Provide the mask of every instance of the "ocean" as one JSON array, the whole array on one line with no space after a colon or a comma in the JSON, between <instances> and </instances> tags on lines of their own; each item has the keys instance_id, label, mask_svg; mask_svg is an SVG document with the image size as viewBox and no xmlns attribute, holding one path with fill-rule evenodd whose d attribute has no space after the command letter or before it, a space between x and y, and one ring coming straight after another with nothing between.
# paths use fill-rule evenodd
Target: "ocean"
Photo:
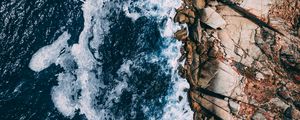
<instances>
[{"instance_id":1,"label":"ocean","mask_svg":"<svg viewBox=\"0 0 300 120\"><path fill-rule=\"evenodd\" d=\"M173 22L172 18L175 14L175 8L180 7L181 1L165 0L90 0L83 1L77 0L66 0L62 1L56 0L9 0L0 2L0 46L0 120L38 120L42 119L51 120L61 119L84 120L107 120L124 119L128 120L135 119L139 120L146 119L181 120L192 119L193 113L189 106L187 95L189 85L186 80L178 76L177 68L181 63L177 60L180 56L180 48L183 44L173 39L173 32L183 27Z\"/></svg>"}]
</instances>

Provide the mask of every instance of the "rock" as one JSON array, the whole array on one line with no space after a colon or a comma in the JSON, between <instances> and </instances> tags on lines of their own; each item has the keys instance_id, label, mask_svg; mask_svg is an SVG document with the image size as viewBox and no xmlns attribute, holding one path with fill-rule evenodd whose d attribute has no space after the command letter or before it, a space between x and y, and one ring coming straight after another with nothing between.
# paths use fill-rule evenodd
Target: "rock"
<instances>
[{"instance_id":1,"label":"rock","mask_svg":"<svg viewBox=\"0 0 300 120\"><path fill-rule=\"evenodd\" d=\"M195 27L194 25L191 31L192 40L196 42L197 44L201 43L202 34L202 30L200 20L196 20Z\"/></svg>"},{"instance_id":2,"label":"rock","mask_svg":"<svg viewBox=\"0 0 300 120\"><path fill-rule=\"evenodd\" d=\"M257 16L264 16L268 14L270 7L269 7L271 3L270 4L271 0L243 0L243 3L242 1L241 6L247 10Z\"/></svg>"},{"instance_id":3,"label":"rock","mask_svg":"<svg viewBox=\"0 0 300 120\"><path fill-rule=\"evenodd\" d=\"M178 69L178 73L180 77L185 78L186 76L186 69L181 65L179 65L177 69Z\"/></svg>"},{"instance_id":4,"label":"rock","mask_svg":"<svg viewBox=\"0 0 300 120\"><path fill-rule=\"evenodd\" d=\"M299 119L300 117L300 111L292 107L290 107L286 109L284 113L284 118L287 119Z\"/></svg>"},{"instance_id":5,"label":"rock","mask_svg":"<svg viewBox=\"0 0 300 120\"><path fill-rule=\"evenodd\" d=\"M202 15L201 16L201 21L211 27L215 29L224 27L226 24L225 20L214 10L210 7L206 7L208 8L205 8Z\"/></svg>"},{"instance_id":6,"label":"rock","mask_svg":"<svg viewBox=\"0 0 300 120\"><path fill-rule=\"evenodd\" d=\"M179 9L177 12L177 13L174 18L174 21L179 23L182 24L186 23L187 24L193 24L195 20L193 19L195 19L195 15L194 11L190 10L192 9L186 8L182 8L184 9Z\"/></svg>"},{"instance_id":7,"label":"rock","mask_svg":"<svg viewBox=\"0 0 300 120\"><path fill-rule=\"evenodd\" d=\"M189 21L189 20L187 16L180 12L176 14L174 18L174 21L180 23L181 24L190 22Z\"/></svg>"},{"instance_id":8,"label":"rock","mask_svg":"<svg viewBox=\"0 0 300 120\"><path fill-rule=\"evenodd\" d=\"M231 112L236 113L240 110L239 109L240 105L238 103L231 101L229 101L229 105Z\"/></svg>"},{"instance_id":9,"label":"rock","mask_svg":"<svg viewBox=\"0 0 300 120\"><path fill-rule=\"evenodd\" d=\"M262 113L258 112L257 113L256 112L252 118L254 120L265 120L266 119L264 115Z\"/></svg>"},{"instance_id":10,"label":"rock","mask_svg":"<svg viewBox=\"0 0 300 120\"><path fill-rule=\"evenodd\" d=\"M264 79L264 75L261 73L259 71L256 75L256 77L259 81L260 80Z\"/></svg>"},{"instance_id":11,"label":"rock","mask_svg":"<svg viewBox=\"0 0 300 120\"><path fill-rule=\"evenodd\" d=\"M300 26L298 29L298 36L300 39Z\"/></svg>"},{"instance_id":12,"label":"rock","mask_svg":"<svg viewBox=\"0 0 300 120\"><path fill-rule=\"evenodd\" d=\"M204 8L206 3L205 0L193 0L193 6L198 10L200 10Z\"/></svg>"},{"instance_id":13,"label":"rock","mask_svg":"<svg viewBox=\"0 0 300 120\"><path fill-rule=\"evenodd\" d=\"M180 29L182 30L177 30L179 31L175 32L174 36L175 34L175 37L177 40L186 41L188 37L187 30L185 29Z\"/></svg>"},{"instance_id":14,"label":"rock","mask_svg":"<svg viewBox=\"0 0 300 120\"><path fill-rule=\"evenodd\" d=\"M282 109L283 110L287 109L289 106L290 105L288 105L284 102L278 98L274 98L269 101L269 102L273 104L277 107Z\"/></svg>"},{"instance_id":15,"label":"rock","mask_svg":"<svg viewBox=\"0 0 300 120\"><path fill-rule=\"evenodd\" d=\"M192 101L196 101L191 104L191 108L195 111L199 111L200 113L201 109L201 108L198 102L200 102L200 99L198 94L192 91L189 91L189 96L190 96Z\"/></svg>"},{"instance_id":16,"label":"rock","mask_svg":"<svg viewBox=\"0 0 300 120\"><path fill-rule=\"evenodd\" d=\"M213 6L214 7L218 5L219 3L218 4L217 0L209 0L207 4L210 6Z\"/></svg>"},{"instance_id":17,"label":"rock","mask_svg":"<svg viewBox=\"0 0 300 120\"><path fill-rule=\"evenodd\" d=\"M292 119L292 107L290 107L288 108L284 111L284 119Z\"/></svg>"},{"instance_id":18,"label":"rock","mask_svg":"<svg viewBox=\"0 0 300 120\"><path fill-rule=\"evenodd\" d=\"M191 9L186 9L183 11L188 17L192 18L195 18L195 12Z\"/></svg>"},{"instance_id":19,"label":"rock","mask_svg":"<svg viewBox=\"0 0 300 120\"><path fill-rule=\"evenodd\" d=\"M285 100L291 100L291 98L288 92L286 91L278 91L277 94L279 97Z\"/></svg>"},{"instance_id":20,"label":"rock","mask_svg":"<svg viewBox=\"0 0 300 120\"><path fill-rule=\"evenodd\" d=\"M187 41L186 45L187 57L186 61L190 66L192 64L193 58L193 47L191 42L189 41Z\"/></svg>"},{"instance_id":21,"label":"rock","mask_svg":"<svg viewBox=\"0 0 300 120\"><path fill-rule=\"evenodd\" d=\"M202 0L184 0L184 4L177 10L177 14L174 19L181 23L187 24L187 30L182 30L175 33L175 37L184 42L184 49L180 49L183 56L178 60L186 59L184 65L178 68L182 77L186 78L190 86L191 90L197 91L189 94L190 99L190 104L195 113L194 119L205 119L211 117L206 113L211 113L221 117L221 119L282 119L284 114L286 119L295 119L299 118L299 111L300 87L298 83L300 83L300 76L299 72L300 68L300 39L293 35L284 37L260 26L237 12L227 5L220 4L215 0L206 0L207 4ZM292 30L287 28L285 23L280 23L274 24L274 19L278 21L276 14L271 14L269 10L274 12L275 7L273 5L280 1L275 2L271 0L262 1L256 0L232 0L235 2L240 3L242 7L256 15L263 21L266 21L265 17L267 16L269 22L281 31L288 33L294 33ZM195 88L205 88L215 93L221 94L221 96L227 96L225 100L216 98L214 95L203 94ZM286 0L281 2L288 3ZM198 2L202 4L197 6ZM206 8L204 6L212 6ZM206 27L209 26L214 29Z\"/></svg>"},{"instance_id":22,"label":"rock","mask_svg":"<svg viewBox=\"0 0 300 120\"><path fill-rule=\"evenodd\" d=\"M300 101L294 101L293 103L295 107L299 110L300 110Z\"/></svg>"},{"instance_id":23,"label":"rock","mask_svg":"<svg viewBox=\"0 0 300 120\"><path fill-rule=\"evenodd\" d=\"M300 117L300 111L296 109L293 109L292 114L292 118L297 119L299 119Z\"/></svg>"}]
</instances>

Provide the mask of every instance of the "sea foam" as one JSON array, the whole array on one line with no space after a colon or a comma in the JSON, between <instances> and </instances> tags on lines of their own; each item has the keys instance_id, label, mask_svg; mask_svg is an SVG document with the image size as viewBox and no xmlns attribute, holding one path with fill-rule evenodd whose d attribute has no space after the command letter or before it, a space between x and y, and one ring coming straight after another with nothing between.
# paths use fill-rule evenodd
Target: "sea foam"
<instances>
[{"instance_id":1,"label":"sea foam","mask_svg":"<svg viewBox=\"0 0 300 120\"><path fill-rule=\"evenodd\" d=\"M45 46L39 49L32 57L29 64L29 68L33 70L34 71L39 72L50 66L51 64L55 63L56 60L59 56L61 51L68 46L67 41L71 37L69 33L65 32L60 36L59 36L57 40L55 41L50 45Z\"/></svg>"},{"instance_id":2,"label":"sea foam","mask_svg":"<svg viewBox=\"0 0 300 120\"><path fill-rule=\"evenodd\" d=\"M84 114L88 120L117 119L110 110L113 105L112 101L118 102L121 95L124 90L128 89L128 82L129 78L132 74L131 68L143 69L140 62L145 62L154 63L162 59L168 59L166 65L162 65L162 68L165 69L166 74L171 75L171 86L168 91L168 96L163 97L167 102L164 108L162 118L167 120L170 119L192 119L192 112L189 106L185 89L190 88L185 79L180 78L177 73L177 68L180 63L176 60L181 56L179 50L181 43L173 39L173 33L182 27L172 22L172 18L175 14L175 9L181 5L180 1L166 0L128 1L119 5L111 3L107 0L85 0L82 7L84 20L84 27L79 37L78 43L71 45L66 44L71 35L66 32L61 35L55 42L38 50L33 56L30 62L29 67L34 71L38 72L48 67L54 63L61 66L65 71L58 74L57 77L58 85L53 87L51 94L53 102L56 108L65 116L72 118L78 109L80 114ZM102 78L96 77L102 75L102 63L96 60L102 57L101 53L97 52L104 42L104 35L108 32L111 22L106 19L106 15L110 14L109 8L119 7L124 11L126 15L134 21L143 16L150 18L154 18L161 26L159 28L161 36L165 39L162 46L166 46L159 55L153 54L142 56L137 56L130 60L124 60L117 73L119 79L115 79L116 83L114 86L108 86L104 84ZM98 106L96 98L100 93L103 93L101 97L105 97L106 101ZM130 112L131 116L136 116L135 108L138 107L134 105ZM146 114L150 109L146 104L141 107ZM131 100L137 102L138 94L133 94ZM135 11L130 8L138 7L142 11ZM156 116L146 116L153 120ZM180 101L177 99L181 96L183 99ZM107 92L100 91L107 88ZM93 53L90 49L94 49Z\"/></svg>"}]
</instances>

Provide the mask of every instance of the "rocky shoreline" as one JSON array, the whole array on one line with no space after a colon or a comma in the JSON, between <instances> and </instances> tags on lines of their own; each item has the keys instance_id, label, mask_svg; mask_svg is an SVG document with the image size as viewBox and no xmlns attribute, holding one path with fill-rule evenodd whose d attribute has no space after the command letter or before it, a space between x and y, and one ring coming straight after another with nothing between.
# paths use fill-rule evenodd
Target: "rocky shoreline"
<instances>
[{"instance_id":1,"label":"rocky shoreline","mask_svg":"<svg viewBox=\"0 0 300 120\"><path fill-rule=\"evenodd\" d=\"M266 119L270 120L275 119L300 119L300 31L300 2L297 0L289 0L285 1L279 0L236 0L231 2L224 0L183 0L181 7L176 10L177 14L174 17L174 21L185 27L175 33L174 37L183 43L181 51L182 56L178 61L184 61L184 65L178 68L180 76L187 79L190 85L189 95L190 105L194 113L194 120L207 119Z\"/></svg>"}]
</instances>

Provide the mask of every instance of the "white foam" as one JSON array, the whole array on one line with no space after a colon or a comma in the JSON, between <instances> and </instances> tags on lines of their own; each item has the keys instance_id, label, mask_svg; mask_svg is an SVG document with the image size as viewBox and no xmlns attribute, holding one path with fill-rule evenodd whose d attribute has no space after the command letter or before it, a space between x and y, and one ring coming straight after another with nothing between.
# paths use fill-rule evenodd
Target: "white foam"
<instances>
[{"instance_id":1,"label":"white foam","mask_svg":"<svg viewBox=\"0 0 300 120\"><path fill-rule=\"evenodd\" d=\"M132 14L134 14L133 18L131 19L137 19L136 16L140 16L153 17L159 18L158 21L162 20L161 19L161 18L170 17L174 17L169 14L176 8L180 6L181 2L178 0L179 1L169 0L156 0L136 1L132 1L128 0L123 7L123 11L125 11L126 15L130 15L126 17L132 17ZM132 10L135 8L139 8L139 11Z\"/></svg>"},{"instance_id":2,"label":"white foam","mask_svg":"<svg viewBox=\"0 0 300 120\"><path fill-rule=\"evenodd\" d=\"M172 19L176 13L174 8L178 8L181 4L180 0L176 1L172 0L148 0L146 1L141 1L130 3L133 1L129 1L129 2L123 6L123 10L125 11L126 15L134 21L139 18L136 18L142 16L151 17L155 17L157 20L157 22L162 22L163 19L167 19L166 24L160 27L161 36L165 38L164 45L169 46L165 49L161 51L163 51L159 57L163 57L168 59L168 63L166 67L172 69L170 74L172 75L171 82L175 84L169 89L169 94L166 98L168 102L167 103L164 109L164 113L162 119L167 120L173 119L188 120L192 119L193 113L190 108L187 97L187 93L183 90L189 88L189 85L185 79L179 77L177 73L177 68L179 64L177 60L179 59L180 55L179 51L181 44L173 39L172 38L174 34L180 27L178 24L173 23ZM129 12L129 9L136 7L140 9L138 12L134 11ZM145 106L143 110L146 114L149 109ZM179 103L178 99L180 95L182 99ZM154 56L152 60L158 60Z\"/></svg>"},{"instance_id":3,"label":"white foam","mask_svg":"<svg viewBox=\"0 0 300 120\"><path fill-rule=\"evenodd\" d=\"M39 72L50 66L50 65L54 63L60 54L61 50L68 46L67 41L70 37L70 36L71 35L66 32L64 32L59 38L50 45L45 46L39 49L32 57L29 64L29 68L33 70L34 71Z\"/></svg>"},{"instance_id":4,"label":"white foam","mask_svg":"<svg viewBox=\"0 0 300 120\"><path fill-rule=\"evenodd\" d=\"M166 120L176 119L185 120L189 120L193 118L193 113L191 109L190 108L187 97L187 92L183 92L190 87L186 80L180 77L179 76L177 72L177 68L179 64L177 60L179 59L180 55L179 49L180 49L181 44L178 42L173 42L170 40L168 40L164 43L170 45L164 50L163 55L169 58L168 60L168 64L172 69L171 73L172 75L172 81L170 82L174 83L170 90L169 91L169 96L166 98L168 102L167 103L164 109L163 119ZM182 97L182 100L179 101L179 97Z\"/></svg>"},{"instance_id":5,"label":"white foam","mask_svg":"<svg viewBox=\"0 0 300 120\"><path fill-rule=\"evenodd\" d=\"M169 94L166 98L168 102L167 103L164 108L164 112L162 118L162 119L167 120L177 119L184 120L189 120L193 118L193 113L188 103L187 94L184 90L189 88L188 82L184 79L179 77L177 71L177 67L181 64L177 61L181 55L180 54L180 46L182 46L180 42L176 42L176 40L172 39L174 34L180 27L179 25L174 23L171 19L176 15L175 8L177 8L181 5L181 1L167 0L148 0L150 1L135 2L132 7L137 7L141 9L141 12L134 14L139 14L139 16L154 17L158 18L157 19L160 23L163 19L167 19L166 24L160 27L161 36L165 38L163 45L169 46L161 51L163 51L159 57L163 57L168 59L167 68L171 68L171 72L167 74L172 74L171 82L173 85L169 90ZM145 107L143 112L147 112L147 107ZM180 102L178 99L181 95L182 99ZM157 7L156 11L151 9ZM131 17L130 15L126 17Z\"/></svg>"},{"instance_id":6,"label":"white foam","mask_svg":"<svg viewBox=\"0 0 300 120\"><path fill-rule=\"evenodd\" d=\"M129 78L132 74L130 68L133 67L144 69L138 62L145 62L140 60L141 56L137 56L131 60L125 60L117 72L118 76L115 86L106 86L100 78L96 78L96 75L101 76L102 72L101 63L93 58L101 59L101 55L97 52L100 45L103 44L103 37L108 31L110 22L104 18L111 12L109 12L107 6L111 8L118 7L123 8L125 14L133 20L137 20L140 16L152 17L156 18L157 22L160 23L165 19L167 19L166 24L160 27L161 36L165 37L164 45L168 47L159 55L145 55L143 59L151 63L154 63L162 59L168 59L168 64L161 67L173 76L171 82L175 84L168 91L169 95L165 98L168 102L164 109L163 119L192 119L192 113L188 104L186 94L183 90L189 87L188 83L183 79L179 77L176 70L179 64L177 61L180 55L179 48L181 44L173 39L170 39L175 31L180 28L180 27L172 22L172 18L175 13L175 8L179 7L181 1L164 0L130 1L120 6L107 2L109 0L86 0L82 7L84 18L84 27L79 37L79 42L69 47L67 45L67 41L71 36L66 32L51 45L43 47L33 56L29 66L33 71L40 71L46 68L53 63L62 67L65 71L65 72L58 74L58 86L53 87L51 95L55 106L62 114L71 118L75 116L75 111L79 110L80 114L84 114L88 120L115 119L110 110L113 105L112 101L118 101L123 91L128 88L128 83ZM107 99L104 103L98 106L95 97L101 92L99 88L109 90L102 96ZM136 116L136 112L134 109L138 106L134 105L130 111L132 116ZM141 12L130 11L132 7L137 7L141 9ZM133 103L137 101L138 95L134 94L132 98ZM150 111L148 107L143 107L144 112ZM92 53L89 48L95 49L96 52ZM180 103L178 100L179 96L183 97ZM62 49L66 50L62 53L59 53ZM102 5L106 1L106 7ZM156 117L148 116L150 119ZM77 91L81 91L79 96ZM88 40L92 37L91 41ZM52 53L46 55L46 53Z\"/></svg>"},{"instance_id":7,"label":"white foam","mask_svg":"<svg viewBox=\"0 0 300 120\"><path fill-rule=\"evenodd\" d=\"M123 11L124 11L126 16L132 19L132 21L136 21L140 16L141 18L140 14L133 12L129 12L129 8L127 4L126 3L123 7Z\"/></svg>"},{"instance_id":8,"label":"white foam","mask_svg":"<svg viewBox=\"0 0 300 120\"><path fill-rule=\"evenodd\" d=\"M70 95L70 94L75 95L76 95L76 89L74 89L76 85L75 81L75 77L69 73L60 73L59 75L58 73L58 78L57 78L59 86L56 86L52 88L52 99L56 107L64 116L73 117L75 113L76 108L76 104L74 99L73 101Z\"/></svg>"},{"instance_id":9,"label":"white foam","mask_svg":"<svg viewBox=\"0 0 300 120\"><path fill-rule=\"evenodd\" d=\"M96 78L96 74L101 75L102 68L100 63L95 60L92 52L90 51L89 46L97 51L99 47L103 42L103 35L108 28L109 21L102 19L106 16L107 12L103 6L104 0L89 0L85 1L82 7L84 18L84 26L83 30L80 35L78 44L74 44L66 53L57 58L56 64L58 64L64 68L68 75L69 76L58 77L58 86L53 87L52 94L52 99L59 111L66 116L73 117L77 108L80 112L80 114L84 114L88 120L96 120L105 119L105 116L109 113L106 110L96 109L96 102L95 98L99 92L99 88L105 88L106 87L102 82L102 81ZM78 67L77 69L71 68L67 61L74 61ZM80 91L81 96L77 96L78 91ZM68 82L63 82L63 79L68 80ZM100 58L102 56L95 56L96 58ZM93 38L90 42L89 40L92 36ZM76 96L74 100L72 96Z\"/></svg>"}]
</instances>

